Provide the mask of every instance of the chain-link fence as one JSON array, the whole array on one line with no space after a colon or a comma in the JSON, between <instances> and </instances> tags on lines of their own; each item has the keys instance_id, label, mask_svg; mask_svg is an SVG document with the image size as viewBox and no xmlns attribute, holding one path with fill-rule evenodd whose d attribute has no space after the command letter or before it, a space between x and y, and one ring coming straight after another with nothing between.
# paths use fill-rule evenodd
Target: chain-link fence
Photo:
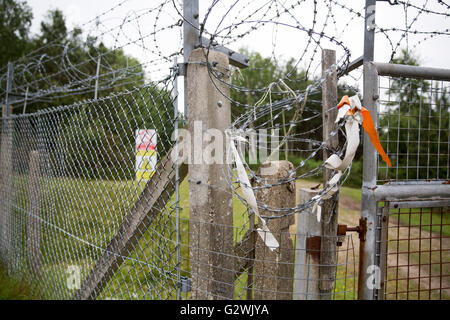
<instances>
[{"instance_id":1,"label":"chain-link fence","mask_svg":"<svg viewBox=\"0 0 450 320\"><path fill-rule=\"evenodd\" d=\"M175 228L176 220L175 183L175 167L167 161L169 151L174 143L171 136L175 128L173 78L159 83L140 87L128 92L30 114L2 118L2 197L5 201L2 207L2 218L7 220L2 223L2 253L11 275L24 275L42 298L73 298L76 290L82 288L90 297L113 298L175 298L177 275L176 270L177 264ZM141 129L145 131L152 143L136 145Z\"/></svg>"},{"instance_id":2,"label":"chain-link fence","mask_svg":"<svg viewBox=\"0 0 450 320\"><path fill-rule=\"evenodd\" d=\"M357 152L360 128L353 113L339 118L336 104L342 95L357 99L360 92L360 76L345 78L345 74L371 59L366 55L350 64L354 43L353 29L382 34L392 61L405 39L415 47L434 37L449 36L439 23L450 15L441 8L398 1L383 4L405 16L405 27L364 26L371 18L376 0L348 4L341 1L214 1L202 9L198 0L162 0L143 9L139 0L123 0L62 38L49 41L0 70L0 92L5 101L1 122L0 191L0 255L11 277L23 278L40 298L77 299L354 299L366 282L358 267L358 253L364 267L371 258L374 265L383 267L382 214L363 183L362 217L377 212L369 223L362 218L356 228L338 224L339 188L351 177L352 160L362 156ZM449 177L449 153L447 83L392 79L368 100L381 99L380 115L372 111L382 143L394 166L387 168L377 164L375 151L364 155L365 171L369 168L375 188L382 183L441 182ZM411 28L421 16L433 16L438 27L425 33ZM226 163L197 163L196 152L218 158ZM179 151L188 143L193 162L178 162ZM442 277L446 254L439 261L425 257L431 267L439 263ZM342 161L342 165L325 164L330 157ZM209 149L220 138L222 149ZM364 94L376 88L375 81L369 89L364 83ZM418 245L421 254L435 251ZM446 287L441 283L439 297L444 297ZM286 51L294 57L284 62ZM247 49L248 43L264 46ZM408 23L411 11L418 15ZM272 55L264 58L268 46ZM252 162L254 149L260 152ZM445 228L441 228L440 237L445 237ZM348 232L358 232L358 240ZM397 226L406 220L398 218Z\"/></svg>"}]
</instances>

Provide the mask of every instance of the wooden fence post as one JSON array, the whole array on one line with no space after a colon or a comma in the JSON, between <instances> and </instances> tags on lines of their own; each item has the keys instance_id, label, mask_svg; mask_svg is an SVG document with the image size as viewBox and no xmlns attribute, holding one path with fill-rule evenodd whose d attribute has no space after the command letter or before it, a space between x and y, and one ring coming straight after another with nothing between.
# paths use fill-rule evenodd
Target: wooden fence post
<instances>
[{"instance_id":1,"label":"wooden fence post","mask_svg":"<svg viewBox=\"0 0 450 320\"><path fill-rule=\"evenodd\" d=\"M338 193L336 192L333 196L323 201L322 208L322 232L320 262L320 280L319 287L321 295L321 299L327 300L331 299L334 287L336 273L337 255L336 246L337 242L338 208ZM326 141L327 148L323 152L323 161L327 160L334 150L337 150L339 144L338 135L330 136L331 131L337 130L338 126L335 122L337 114L337 83L336 60L336 51L325 49L322 52L322 78L324 78L322 85L322 104L323 126L323 141ZM324 188L334 172L332 170L324 168L323 177L323 182Z\"/></svg>"},{"instance_id":2,"label":"wooden fence post","mask_svg":"<svg viewBox=\"0 0 450 320\"><path fill-rule=\"evenodd\" d=\"M279 248L272 251L266 246L259 235L256 236L254 271L254 300L260 300L276 299L285 300L292 299L293 287L294 265L294 248L289 232L289 226L295 222L295 216L292 214L280 218L270 219L267 225L279 243ZM291 208L295 207L295 181L257 190L255 194L257 201L265 204L269 207L276 208ZM272 162L261 165L258 174L262 181L256 185L262 186L274 184L289 177L294 167L289 161L272 161ZM261 210L260 215L270 215L274 214L283 215L287 213ZM269 166L276 169L269 175L265 175L263 170Z\"/></svg>"},{"instance_id":3,"label":"wooden fence post","mask_svg":"<svg viewBox=\"0 0 450 320\"><path fill-rule=\"evenodd\" d=\"M229 81L229 61L226 54L210 50L208 54L209 67L205 65L206 60L204 49L199 48L192 51L187 68L187 118L191 141L192 156L189 165L189 179L190 227L189 234L192 287L192 299L232 299L234 294L234 264L232 195L230 186L223 175L226 158L226 147L225 130L231 126L231 109L230 102L227 98L229 94L229 86L215 78L219 74L223 82ZM215 145L222 145L223 149L214 151L215 161L211 162L204 158L208 145L212 143L211 134L215 140ZM211 76L207 68L211 67L210 71L217 74ZM222 143L217 144L217 139L223 139Z\"/></svg>"},{"instance_id":4,"label":"wooden fence post","mask_svg":"<svg viewBox=\"0 0 450 320\"><path fill-rule=\"evenodd\" d=\"M28 234L28 259L30 267L36 276L41 276L41 231L40 208L40 176L39 155L39 151L31 151L29 165L29 178L28 211L29 211L27 232Z\"/></svg>"}]
</instances>

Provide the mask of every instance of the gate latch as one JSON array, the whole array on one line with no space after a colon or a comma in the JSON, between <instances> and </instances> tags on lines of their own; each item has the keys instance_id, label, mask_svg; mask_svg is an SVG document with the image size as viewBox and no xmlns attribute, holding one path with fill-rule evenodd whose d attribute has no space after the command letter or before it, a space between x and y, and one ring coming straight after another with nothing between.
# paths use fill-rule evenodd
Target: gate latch
<instances>
[{"instance_id":1,"label":"gate latch","mask_svg":"<svg viewBox=\"0 0 450 320\"><path fill-rule=\"evenodd\" d=\"M343 241L343 237L348 233L346 232L356 232L359 234L359 238L361 241L365 241L366 233L366 219L361 218L359 221L359 225L354 227L349 227L346 225L342 224L338 224L337 236L338 236L337 246L342 246Z\"/></svg>"}]
</instances>

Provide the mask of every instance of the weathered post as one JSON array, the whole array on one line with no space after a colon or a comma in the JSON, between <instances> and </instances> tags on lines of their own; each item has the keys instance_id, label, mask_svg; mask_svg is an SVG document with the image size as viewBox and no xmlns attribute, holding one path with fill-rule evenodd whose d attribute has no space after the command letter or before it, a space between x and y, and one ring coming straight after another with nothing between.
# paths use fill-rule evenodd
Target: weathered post
<instances>
[{"instance_id":1,"label":"weathered post","mask_svg":"<svg viewBox=\"0 0 450 320\"><path fill-rule=\"evenodd\" d=\"M190 228L189 232L192 287L192 299L232 299L234 294L234 259L230 258L234 255L233 242L233 228L232 197L231 188L223 175L226 158L226 147L225 130L231 126L231 107L228 99L229 89L226 83L229 79L229 61L227 55L216 51L209 51L207 67L204 49L199 48L192 51L187 68L187 112L188 126L191 138L191 160L189 164L189 176Z\"/></svg>"},{"instance_id":2,"label":"weathered post","mask_svg":"<svg viewBox=\"0 0 450 320\"><path fill-rule=\"evenodd\" d=\"M378 266L375 255L376 244L376 234L377 230L376 226L377 204L374 194L373 189L376 185L377 169L377 153L367 133L363 133L363 176L362 189L361 212L361 220L367 227L366 235L360 243L360 257L358 277L358 299L363 300L371 300L376 299L377 287L368 281L374 281L374 276L370 271L370 266ZM376 68L372 63L374 60L374 54L375 32L376 0L366 0L365 11L364 47L363 62L363 106L370 111L375 127L377 127L378 117L378 74Z\"/></svg>"},{"instance_id":3,"label":"weathered post","mask_svg":"<svg viewBox=\"0 0 450 320\"><path fill-rule=\"evenodd\" d=\"M277 214L283 217L268 220L267 226L279 243L279 248L272 251L267 247L260 236L257 236L255 248L254 275L255 275L254 292L254 300L270 300L274 299L285 300L292 299L293 287L294 265L294 248L289 232L289 226L295 222L294 214L285 216L286 213L261 210L260 215L268 215ZM295 207L295 181L291 182L263 188L257 190L255 194L257 201L265 204L269 207L276 208L291 208ZM261 186L275 184L281 180L289 178L294 167L289 161L273 161L261 165L257 175L262 179L256 186ZM268 174L264 174L264 169L270 166L274 169L274 173Z\"/></svg>"},{"instance_id":4,"label":"weathered post","mask_svg":"<svg viewBox=\"0 0 450 320\"><path fill-rule=\"evenodd\" d=\"M29 213L28 218L28 226L27 230L28 236L28 259L30 267L36 276L40 276L41 272L41 231L40 208L40 178L39 155L39 151L31 151L29 165L29 182L28 209Z\"/></svg>"},{"instance_id":5,"label":"weathered post","mask_svg":"<svg viewBox=\"0 0 450 320\"><path fill-rule=\"evenodd\" d=\"M337 259L337 253L336 249L337 241L338 213L338 192L323 200L321 221L322 223L322 231L320 259L320 280L319 287L321 298L326 300L330 299L333 292L335 280ZM324 80L322 83L322 104L323 126L323 137L326 147L323 151L323 161L327 160L334 150L337 150L339 142L337 132L334 136L330 134L337 130L338 126L335 122L337 114L337 83L336 60L336 51L325 49L322 52L322 77ZM323 184L325 188L333 173L331 169L324 168L323 175Z\"/></svg>"},{"instance_id":6,"label":"weathered post","mask_svg":"<svg viewBox=\"0 0 450 320\"><path fill-rule=\"evenodd\" d=\"M298 213L296 253L295 285L294 300L320 300L319 281L320 257L320 247L322 231L321 221L319 222L316 215L312 213L312 207L302 212ZM299 191L299 205L309 201L318 194L319 190L315 190L302 187Z\"/></svg>"},{"instance_id":7,"label":"weathered post","mask_svg":"<svg viewBox=\"0 0 450 320\"><path fill-rule=\"evenodd\" d=\"M10 235L11 219L10 215L11 203L10 201L11 197L11 180L12 162L11 164L12 134L11 130L12 123L9 116L11 112L11 106L4 105L2 108L2 113L3 121L2 125L1 142L0 162L1 186L1 193L0 195L3 203L0 210L1 238L0 240L1 244L2 257L7 263L8 257L11 253L11 242Z\"/></svg>"},{"instance_id":8,"label":"weathered post","mask_svg":"<svg viewBox=\"0 0 450 320\"><path fill-rule=\"evenodd\" d=\"M0 242L2 243L2 258L6 260L6 264L9 268L10 259L12 254L11 231L12 225L11 208L13 196L12 191L12 137L13 125L11 117L12 111L12 107L10 103L10 95L12 90L13 74L13 64L9 61L8 66L6 97L5 104L2 109L2 115L3 119L1 141L0 167L1 181L1 196L3 203L2 208L0 212L1 216L1 222L2 229Z\"/></svg>"}]
</instances>

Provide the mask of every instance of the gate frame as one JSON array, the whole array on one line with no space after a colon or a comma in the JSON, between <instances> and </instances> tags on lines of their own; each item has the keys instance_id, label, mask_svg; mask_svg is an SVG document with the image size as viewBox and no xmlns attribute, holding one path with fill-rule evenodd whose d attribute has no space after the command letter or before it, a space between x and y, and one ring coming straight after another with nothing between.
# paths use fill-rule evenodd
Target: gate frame
<instances>
[{"instance_id":1,"label":"gate frame","mask_svg":"<svg viewBox=\"0 0 450 320\"><path fill-rule=\"evenodd\" d=\"M361 206L361 218L366 220L367 226L365 241L361 241L358 282L358 299L369 300L375 300L384 298L384 279L382 243L384 222L382 221L383 209L378 207L378 202L383 201L408 200L414 200L426 203L431 202L426 199L450 199L450 187L438 180L429 182L419 181L394 182L388 185L377 185L378 161L378 155L367 134L364 134L362 201ZM430 80L450 81L450 69L421 67L386 63L369 62L364 62L364 104L371 112L375 127L378 126L379 100L379 76L403 77L408 78L419 78ZM367 281L374 281L374 276L378 277L380 286L370 289ZM372 266L378 267L378 273L374 275L375 270Z\"/></svg>"}]
</instances>

